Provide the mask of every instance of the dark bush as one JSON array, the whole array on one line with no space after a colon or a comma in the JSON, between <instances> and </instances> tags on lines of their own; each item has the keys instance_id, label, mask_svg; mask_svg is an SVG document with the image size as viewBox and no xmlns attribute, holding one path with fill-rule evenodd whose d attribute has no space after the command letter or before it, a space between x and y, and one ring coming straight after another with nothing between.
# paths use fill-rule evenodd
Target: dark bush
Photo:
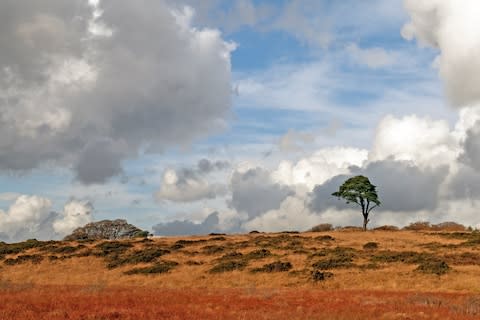
<instances>
[{"instance_id":1,"label":"dark bush","mask_svg":"<svg viewBox=\"0 0 480 320\"><path fill-rule=\"evenodd\" d=\"M378 243L374 242L368 242L364 244L363 247L364 250L373 250L371 251L378 249Z\"/></svg>"},{"instance_id":2,"label":"dark bush","mask_svg":"<svg viewBox=\"0 0 480 320\"><path fill-rule=\"evenodd\" d=\"M275 272L286 272L293 268L292 264L289 262L285 262L277 261L272 263L266 264L263 267L257 268L252 269L251 272L266 272L270 273Z\"/></svg>"},{"instance_id":3,"label":"dark bush","mask_svg":"<svg viewBox=\"0 0 480 320\"><path fill-rule=\"evenodd\" d=\"M158 262L152 266L140 268L136 268L125 272L123 273L127 275L142 274L154 274L165 273L169 271L174 268L178 265L178 263L173 261L162 261Z\"/></svg>"},{"instance_id":4,"label":"dark bush","mask_svg":"<svg viewBox=\"0 0 480 320\"><path fill-rule=\"evenodd\" d=\"M182 239L177 241L174 243L180 245L184 246L193 245L201 243L204 243L208 241L204 239L194 240L186 240Z\"/></svg>"},{"instance_id":5,"label":"dark bush","mask_svg":"<svg viewBox=\"0 0 480 320\"><path fill-rule=\"evenodd\" d=\"M247 266L248 262L244 260L240 260L238 261L233 261L223 262L216 265L212 268L211 268L209 272L212 273L220 273L232 271L237 270L242 270Z\"/></svg>"},{"instance_id":6,"label":"dark bush","mask_svg":"<svg viewBox=\"0 0 480 320\"><path fill-rule=\"evenodd\" d=\"M382 251L371 257L372 262L391 263L400 262L410 264L424 263L423 262L436 259L436 257L430 253L422 252L404 251L400 252L390 251Z\"/></svg>"},{"instance_id":7,"label":"dark bush","mask_svg":"<svg viewBox=\"0 0 480 320\"><path fill-rule=\"evenodd\" d=\"M174 244L171 246L170 247L171 250L179 250L185 248L185 246L181 244L177 243L175 244Z\"/></svg>"},{"instance_id":8,"label":"dark bush","mask_svg":"<svg viewBox=\"0 0 480 320\"><path fill-rule=\"evenodd\" d=\"M332 249L325 248L313 254L310 258L317 257L319 256L324 258L312 264L315 269L325 270L339 268L348 268L355 267L353 260L356 255L356 250L352 248L344 247L337 247Z\"/></svg>"},{"instance_id":9,"label":"dark bush","mask_svg":"<svg viewBox=\"0 0 480 320\"><path fill-rule=\"evenodd\" d=\"M455 222L447 221L448 222L444 222L437 224L431 226L431 229L437 231L465 231L468 229L463 225Z\"/></svg>"},{"instance_id":10,"label":"dark bush","mask_svg":"<svg viewBox=\"0 0 480 320\"><path fill-rule=\"evenodd\" d=\"M224 261L236 259L242 258L245 256L242 253L234 251L235 252L231 252L227 253L218 259L220 261Z\"/></svg>"},{"instance_id":11,"label":"dark bush","mask_svg":"<svg viewBox=\"0 0 480 320\"><path fill-rule=\"evenodd\" d=\"M39 255L21 255L16 258L10 258L5 260L4 263L7 265L12 265L21 264L25 263L30 262L34 264L39 264L42 260L43 262L43 256Z\"/></svg>"},{"instance_id":12,"label":"dark bush","mask_svg":"<svg viewBox=\"0 0 480 320\"><path fill-rule=\"evenodd\" d=\"M404 227L403 229L405 230L416 231L422 231L431 230L431 224L427 221L418 221L416 222L410 223L409 225Z\"/></svg>"},{"instance_id":13,"label":"dark bush","mask_svg":"<svg viewBox=\"0 0 480 320\"><path fill-rule=\"evenodd\" d=\"M147 231L138 231L133 234L133 238L147 238L149 236L149 232Z\"/></svg>"},{"instance_id":14,"label":"dark bush","mask_svg":"<svg viewBox=\"0 0 480 320\"><path fill-rule=\"evenodd\" d=\"M390 225L382 225L384 226L380 226L373 229L373 230L378 231L397 231L400 229L396 226Z\"/></svg>"},{"instance_id":15,"label":"dark bush","mask_svg":"<svg viewBox=\"0 0 480 320\"><path fill-rule=\"evenodd\" d=\"M221 253L225 251L225 247L222 246L210 245L202 248L203 253L205 254L214 255L212 254L217 254Z\"/></svg>"},{"instance_id":16,"label":"dark bush","mask_svg":"<svg viewBox=\"0 0 480 320\"><path fill-rule=\"evenodd\" d=\"M421 272L423 273L441 275L446 274L450 269L450 268L446 262L441 260L428 260L424 261L418 266L416 270Z\"/></svg>"},{"instance_id":17,"label":"dark bush","mask_svg":"<svg viewBox=\"0 0 480 320\"><path fill-rule=\"evenodd\" d=\"M37 239L30 239L23 242L8 244L4 242L0 242L0 255L11 254L18 254L30 249L43 247L44 246L51 245L55 243L54 241L44 241L46 242L35 240Z\"/></svg>"},{"instance_id":18,"label":"dark bush","mask_svg":"<svg viewBox=\"0 0 480 320\"><path fill-rule=\"evenodd\" d=\"M322 224L320 224L313 227L308 231L311 232L323 232L332 231L333 229L333 228L332 224L326 223Z\"/></svg>"},{"instance_id":19,"label":"dark bush","mask_svg":"<svg viewBox=\"0 0 480 320\"><path fill-rule=\"evenodd\" d=\"M329 235L324 235L316 237L313 239L320 241L332 241L336 240L331 236Z\"/></svg>"},{"instance_id":20,"label":"dark bush","mask_svg":"<svg viewBox=\"0 0 480 320\"><path fill-rule=\"evenodd\" d=\"M107 267L111 269L124 265L128 264L149 263L154 261L158 258L162 256L170 253L170 251L168 250L156 248L147 248L147 249L135 251L125 256L119 257L121 256L113 256L108 263Z\"/></svg>"},{"instance_id":21,"label":"dark bush","mask_svg":"<svg viewBox=\"0 0 480 320\"><path fill-rule=\"evenodd\" d=\"M98 254L99 256L118 255L123 253L133 246L132 244L127 242L113 241L107 241L99 244L95 246L97 248L101 250Z\"/></svg>"},{"instance_id":22,"label":"dark bush","mask_svg":"<svg viewBox=\"0 0 480 320\"><path fill-rule=\"evenodd\" d=\"M193 266L203 265L205 263L201 261L197 261L189 260L185 262L186 265Z\"/></svg>"},{"instance_id":23,"label":"dark bush","mask_svg":"<svg viewBox=\"0 0 480 320\"><path fill-rule=\"evenodd\" d=\"M312 280L316 282L319 281L323 281L325 280L333 277L333 273L329 272L323 272L318 270L314 270L311 274L311 276Z\"/></svg>"},{"instance_id":24,"label":"dark bush","mask_svg":"<svg viewBox=\"0 0 480 320\"><path fill-rule=\"evenodd\" d=\"M260 232L256 230L253 230L248 233L250 234L259 234Z\"/></svg>"},{"instance_id":25,"label":"dark bush","mask_svg":"<svg viewBox=\"0 0 480 320\"><path fill-rule=\"evenodd\" d=\"M247 259L260 259L271 256L272 255L270 251L266 249L258 249L260 250L255 250L250 252L245 255Z\"/></svg>"},{"instance_id":26,"label":"dark bush","mask_svg":"<svg viewBox=\"0 0 480 320\"><path fill-rule=\"evenodd\" d=\"M224 236L227 234L223 233L209 233L209 236Z\"/></svg>"},{"instance_id":27,"label":"dark bush","mask_svg":"<svg viewBox=\"0 0 480 320\"><path fill-rule=\"evenodd\" d=\"M211 241L224 241L228 240L226 238L222 236L217 236L219 237L215 237L208 239Z\"/></svg>"}]
</instances>

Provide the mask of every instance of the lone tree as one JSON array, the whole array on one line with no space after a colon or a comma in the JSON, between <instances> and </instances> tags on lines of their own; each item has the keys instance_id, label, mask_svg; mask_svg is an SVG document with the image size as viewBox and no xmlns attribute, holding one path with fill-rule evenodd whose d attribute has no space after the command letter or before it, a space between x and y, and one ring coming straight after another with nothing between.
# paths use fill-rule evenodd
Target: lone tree
<instances>
[{"instance_id":1,"label":"lone tree","mask_svg":"<svg viewBox=\"0 0 480 320\"><path fill-rule=\"evenodd\" d=\"M345 199L347 203L355 203L360 206L362 210L362 214L364 218L363 225L363 230L366 231L369 220L369 214L373 209L381 204L378 198L376 190L376 186L372 185L367 177L359 175L348 179L340 186L337 192L331 194L336 197Z\"/></svg>"}]
</instances>

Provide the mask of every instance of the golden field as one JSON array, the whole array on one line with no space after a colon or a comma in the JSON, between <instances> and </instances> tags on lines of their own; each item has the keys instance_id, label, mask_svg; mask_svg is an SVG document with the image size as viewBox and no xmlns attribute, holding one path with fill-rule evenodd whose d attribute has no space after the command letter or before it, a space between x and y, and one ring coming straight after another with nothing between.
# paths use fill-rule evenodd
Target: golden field
<instances>
[{"instance_id":1,"label":"golden field","mask_svg":"<svg viewBox=\"0 0 480 320\"><path fill-rule=\"evenodd\" d=\"M165 318L182 319L366 319L373 318L396 319L474 319L480 317L480 234L476 232L386 231L373 231L337 230L328 232L284 233L257 233L241 235L220 235L159 238L115 241L75 242L45 242L29 241L18 244L0 244L0 319L161 319Z\"/></svg>"}]
</instances>

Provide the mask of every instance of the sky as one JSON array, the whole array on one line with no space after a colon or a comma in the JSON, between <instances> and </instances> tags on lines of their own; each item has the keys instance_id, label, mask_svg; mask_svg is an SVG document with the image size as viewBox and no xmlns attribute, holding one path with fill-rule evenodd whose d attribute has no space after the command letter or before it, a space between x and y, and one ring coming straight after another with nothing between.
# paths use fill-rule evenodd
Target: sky
<instances>
[{"instance_id":1,"label":"sky","mask_svg":"<svg viewBox=\"0 0 480 320\"><path fill-rule=\"evenodd\" d=\"M415 221L454 221L479 228L480 184L480 39L480 3L475 0L344 0L161 0L157 1L97 0L25 0L8 0L0 2L0 240L59 239L88 222L120 218L158 235L195 234L223 232L306 230L317 224L360 225L362 219L358 209L330 196L349 176L367 175L378 190L382 205L372 212L370 226L391 225L403 226Z\"/></svg>"}]
</instances>

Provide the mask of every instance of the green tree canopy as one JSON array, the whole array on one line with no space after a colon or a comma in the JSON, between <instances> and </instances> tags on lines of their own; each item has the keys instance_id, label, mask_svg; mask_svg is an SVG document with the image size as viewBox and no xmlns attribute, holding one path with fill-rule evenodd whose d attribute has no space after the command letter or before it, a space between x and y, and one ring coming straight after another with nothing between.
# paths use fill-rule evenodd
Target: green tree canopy
<instances>
[{"instance_id":1,"label":"green tree canopy","mask_svg":"<svg viewBox=\"0 0 480 320\"><path fill-rule=\"evenodd\" d=\"M372 185L367 177L360 175L348 179L340 186L337 192L331 194L336 197L345 199L347 203L354 203L360 206L362 210L362 214L364 218L363 229L365 232L369 221L369 214L373 209L381 204L378 198L375 185Z\"/></svg>"}]
</instances>

